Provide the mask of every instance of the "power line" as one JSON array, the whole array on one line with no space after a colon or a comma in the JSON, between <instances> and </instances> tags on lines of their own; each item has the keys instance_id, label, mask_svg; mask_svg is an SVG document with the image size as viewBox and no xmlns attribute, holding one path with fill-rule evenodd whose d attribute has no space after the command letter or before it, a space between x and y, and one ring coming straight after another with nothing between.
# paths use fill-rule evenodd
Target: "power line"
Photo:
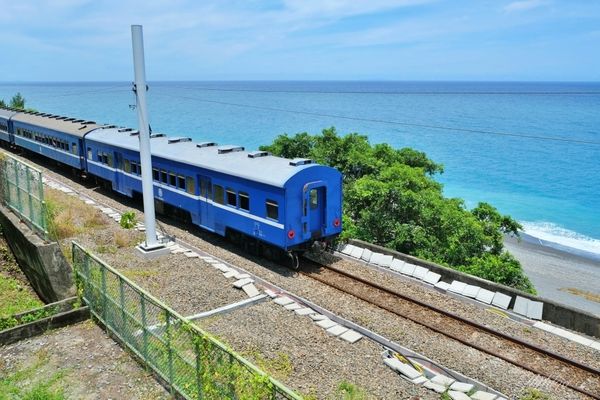
<instances>
[{"instance_id":1,"label":"power line","mask_svg":"<svg viewBox=\"0 0 600 400\"><path fill-rule=\"evenodd\" d=\"M168 85L171 87L190 90L228 92L276 93L291 94L372 94L395 95L543 95L600 95L600 91L412 91L408 90L404 91L338 91L316 90L289 90L267 89L217 88L213 87L195 86L194 87L186 86Z\"/></svg>"},{"instance_id":2,"label":"power line","mask_svg":"<svg viewBox=\"0 0 600 400\"><path fill-rule=\"evenodd\" d=\"M307 111L295 110L273 107L261 106L204 99L195 97L174 95L159 93L155 94L176 98L180 98L208 103L270 111L307 115L320 117L341 119L357 121L377 123L433 129L458 132L483 134L522 138L579 144L600 145L600 142L567 138L563 137L525 134L495 131L464 128L425 124L414 123L399 121L394 121L379 119L348 116Z\"/></svg>"},{"instance_id":3,"label":"power line","mask_svg":"<svg viewBox=\"0 0 600 400\"><path fill-rule=\"evenodd\" d=\"M64 97L68 96L81 95L101 93L109 93L123 91L131 91L130 87L127 89L120 86L113 86L111 87L94 90L80 91L74 92L70 92L59 94L47 94L47 96L58 97Z\"/></svg>"}]
</instances>

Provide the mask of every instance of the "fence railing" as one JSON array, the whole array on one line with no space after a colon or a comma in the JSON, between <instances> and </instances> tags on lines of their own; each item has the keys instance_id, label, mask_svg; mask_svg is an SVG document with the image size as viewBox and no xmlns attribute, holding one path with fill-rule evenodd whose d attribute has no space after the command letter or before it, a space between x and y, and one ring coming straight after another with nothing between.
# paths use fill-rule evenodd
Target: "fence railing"
<instances>
[{"instance_id":1,"label":"fence railing","mask_svg":"<svg viewBox=\"0 0 600 400\"><path fill-rule=\"evenodd\" d=\"M0 155L0 198L3 203L21 217L31 228L35 230L45 238L48 236L47 227L46 205L44 201L44 191L41 171L17 159L6 153L1 152Z\"/></svg>"},{"instance_id":2,"label":"fence railing","mask_svg":"<svg viewBox=\"0 0 600 400\"><path fill-rule=\"evenodd\" d=\"M92 314L99 320L147 365L151 368L180 395L188 399L302 399L294 393L243 358L166 306L75 242L72 247L73 262L79 288Z\"/></svg>"}]
</instances>

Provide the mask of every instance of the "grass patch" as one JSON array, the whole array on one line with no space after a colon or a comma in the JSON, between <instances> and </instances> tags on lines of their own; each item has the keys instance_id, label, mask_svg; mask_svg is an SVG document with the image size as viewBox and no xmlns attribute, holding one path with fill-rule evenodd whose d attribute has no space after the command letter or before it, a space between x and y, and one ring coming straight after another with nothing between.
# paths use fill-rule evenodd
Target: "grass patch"
<instances>
[{"instance_id":1,"label":"grass patch","mask_svg":"<svg viewBox=\"0 0 600 400\"><path fill-rule=\"evenodd\" d=\"M100 211L84 203L77 196L70 196L56 190L46 188L44 193L46 204L46 209L48 224L48 230L50 237L56 240L60 240L72 237L80 233L96 229L107 224L106 220L102 215Z\"/></svg>"},{"instance_id":2,"label":"grass patch","mask_svg":"<svg viewBox=\"0 0 600 400\"><path fill-rule=\"evenodd\" d=\"M365 400L367 397L366 392L361 388L356 385L344 380L344 381L340 382L336 391L336 398L347 400Z\"/></svg>"},{"instance_id":3,"label":"grass patch","mask_svg":"<svg viewBox=\"0 0 600 400\"><path fill-rule=\"evenodd\" d=\"M276 379L283 380L287 379L292 373L294 369L290 359L288 355L282 352L278 352L275 357L269 358L264 357L257 347L245 352L245 355L252 359L255 365L270 375L274 376Z\"/></svg>"},{"instance_id":4,"label":"grass patch","mask_svg":"<svg viewBox=\"0 0 600 400\"><path fill-rule=\"evenodd\" d=\"M131 268L133 269L129 269L123 270L120 272L128 278L134 281L138 278L149 278L158 275L158 271L152 270L143 269L135 268Z\"/></svg>"},{"instance_id":5,"label":"grass patch","mask_svg":"<svg viewBox=\"0 0 600 400\"><path fill-rule=\"evenodd\" d=\"M116 254L118 250L118 248L116 246L112 245L100 245L95 248L95 252L99 254Z\"/></svg>"},{"instance_id":6,"label":"grass patch","mask_svg":"<svg viewBox=\"0 0 600 400\"><path fill-rule=\"evenodd\" d=\"M11 252L3 238L0 235L0 330L7 329L19 324L12 316L44 305L31 289L19 268Z\"/></svg>"},{"instance_id":7,"label":"grass patch","mask_svg":"<svg viewBox=\"0 0 600 400\"><path fill-rule=\"evenodd\" d=\"M534 388L526 388L523 392L519 400L547 400L550 398L548 394L546 394L539 390Z\"/></svg>"},{"instance_id":8,"label":"grass patch","mask_svg":"<svg viewBox=\"0 0 600 400\"><path fill-rule=\"evenodd\" d=\"M139 234L132 234L131 232L119 230L119 231L114 232L114 241L115 245L119 248L127 248L137 245L141 240Z\"/></svg>"},{"instance_id":9,"label":"grass patch","mask_svg":"<svg viewBox=\"0 0 600 400\"><path fill-rule=\"evenodd\" d=\"M5 275L4 273L0 272L0 318L10 317L10 316L35 308L42 307L44 304L16 279Z\"/></svg>"},{"instance_id":10,"label":"grass patch","mask_svg":"<svg viewBox=\"0 0 600 400\"><path fill-rule=\"evenodd\" d=\"M564 291L570 293L577 296L582 297L590 301L596 302L600 303L600 294L591 292L584 290L576 288L562 288L559 290Z\"/></svg>"},{"instance_id":11,"label":"grass patch","mask_svg":"<svg viewBox=\"0 0 600 400\"><path fill-rule=\"evenodd\" d=\"M55 373L49 378L44 380L34 381L38 373L40 368L48 362L48 357L47 352L42 351L38 354L38 358L34 364L9 375L0 374L0 400L11 400L15 399L30 400L62 400L66 399L63 388L60 382L66 373L66 371L60 371Z\"/></svg>"}]
</instances>

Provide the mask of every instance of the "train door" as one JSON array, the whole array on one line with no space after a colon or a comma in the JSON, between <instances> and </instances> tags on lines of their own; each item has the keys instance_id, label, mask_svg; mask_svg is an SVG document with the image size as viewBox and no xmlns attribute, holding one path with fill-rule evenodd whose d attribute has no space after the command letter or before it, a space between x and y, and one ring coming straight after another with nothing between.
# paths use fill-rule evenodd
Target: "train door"
<instances>
[{"instance_id":1,"label":"train door","mask_svg":"<svg viewBox=\"0 0 600 400\"><path fill-rule=\"evenodd\" d=\"M123 194L123 176L124 178L123 171L123 158L121 152L115 152L115 161L114 165L115 171L114 181L115 185L114 189L119 192Z\"/></svg>"},{"instance_id":2,"label":"train door","mask_svg":"<svg viewBox=\"0 0 600 400\"><path fill-rule=\"evenodd\" d=\"M326 185L322 182L313 182L304 186L304 219L303 234L304 238L317 238L323 236L323 229L325 225L326 195Z\"/></svg>"},{"instance_id":3,"label":"train door","mask_svg":"<svg viewBox=\"0 0 600 400\"><path fill-rule=\"evenodd\" d=\"M199 176L200 188L200 224L204 227L210 230L214 230L214 212L212 204L212 182L210 178L203 176Z\"/></svg>"}]
</instances>

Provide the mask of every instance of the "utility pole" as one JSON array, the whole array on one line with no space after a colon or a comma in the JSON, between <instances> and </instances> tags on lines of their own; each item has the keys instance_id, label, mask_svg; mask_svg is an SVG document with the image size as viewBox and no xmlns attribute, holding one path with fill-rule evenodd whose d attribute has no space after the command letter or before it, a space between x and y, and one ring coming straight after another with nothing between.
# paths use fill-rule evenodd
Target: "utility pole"
<instances>
[{"instance_id":1,"label":"utility pole","mask_svg":"<svg viewBox=\"0 0 600 400\"><path fill-rule=\"evenodd\" d=\"M146 101L146 95L147 89L145 73L144 48L143 41L143 33L141 25L131 25L135 82L133 89L136 95L136 105L138 117L140 150L140 160L141 168L144 214L146 241L138 246L139 250L144 254L158 251L165 248L163 244L159 243L157 239L156 228L153 186L149 125Z\"/></svg>"}]
</instances>

